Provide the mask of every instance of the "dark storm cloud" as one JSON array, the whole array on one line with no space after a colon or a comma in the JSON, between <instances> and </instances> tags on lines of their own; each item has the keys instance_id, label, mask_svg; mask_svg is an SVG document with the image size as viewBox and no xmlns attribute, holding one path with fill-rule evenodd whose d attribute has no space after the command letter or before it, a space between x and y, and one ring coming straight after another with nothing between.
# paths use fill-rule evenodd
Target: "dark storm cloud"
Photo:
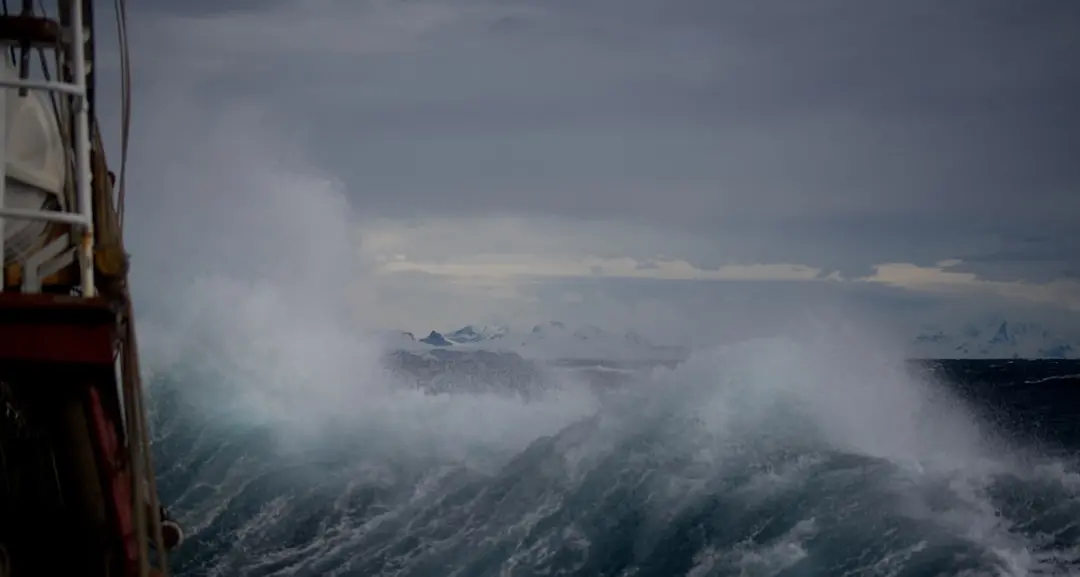
<instances>
[{"instance_id":1,"label":"dark storm cloud","mask_svg":"<svg viewBox=\"0 0 1080 577\"><path fill-rule=\"evenodd\" d=\"M1010 215L1038 221L1054 207L1076 209L1080 166L1072 155L1080 144L1080 71L1076 56L1079 9L1063 4L972 3L738 2L544 3L541 15L507 30L495 24L485 39L462 43L460 53L414 53L356 68L355 108L332 121L358 138L348 147L331 138L327 153L353 166L374 207L441 210L533 210L571 214L645 213L677 223L748 216L861 215L967 211L993 219Z\"/></svg>"},{"instance_id":2,"label":"dark storm cloud","mask_svg":"<svg viewBox=\"0 0 1080 577\"><path fill-rule=\"evenodd\" d=\"M257 12L275 9L289 2L286 0L141 0L129 4L129 9L137 14L146 12L182 16L211 16L241 12Z\"/></svg>"},{"instance_id":3,"label":"dark storm cloud","mask_svg":"<svg viewBox=\"0 0 1080 577\"><path fill-rule=\"evenodd\" d=\"M714 259L797 260L849 272L883 260L932 261L967 255L974 261L1017 250L1032 233L1047 236L1038 249L1059 255L1079 246L1068 228L1080 211L1080 111L1080 5L1073 2L820 0L814 2L693 0L520 0L500 3L460 0L447 2L149 3L143 10L205 20L218 16L217 26L192 37L178 27L164 42L199 54L200 67L219 62L192 98L214 97L267 105L313 158L346 180L361 213L395 217L502 214L597 218L717 233ZM295 25L307 35L283 43ZM732 247L732 234L747 240ZM697 262L711 260L706 247Z\"/></svg>"}]
</instances>

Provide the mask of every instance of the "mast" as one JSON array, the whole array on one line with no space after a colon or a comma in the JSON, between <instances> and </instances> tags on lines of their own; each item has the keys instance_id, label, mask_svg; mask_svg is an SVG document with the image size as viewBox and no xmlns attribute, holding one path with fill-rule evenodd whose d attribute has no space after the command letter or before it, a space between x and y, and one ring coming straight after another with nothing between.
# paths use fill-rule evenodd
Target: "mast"
<instances>
[{"instance_id":1,"label":"mast","mask_svg":"<svg viewBox=\"0 0 1080 577\"><path fill-rule=\"evenodd\" d=\"M167 552L183 538L178 526L162 517L151 458L122 231L129 106L125 0L115 0L121 52L123 122L119 188L116 198L93 105L94 31L91 0L56 0L52 10L36 10L34 0L22 0L19 14L10 13L7 0L1 0L0 47L6 48L0 71L0 285L0 523L0 572L4 575L72 574L103 576L168 575ZM36 51L40 66L30 66Z\"/></svg>"}]
</instances>

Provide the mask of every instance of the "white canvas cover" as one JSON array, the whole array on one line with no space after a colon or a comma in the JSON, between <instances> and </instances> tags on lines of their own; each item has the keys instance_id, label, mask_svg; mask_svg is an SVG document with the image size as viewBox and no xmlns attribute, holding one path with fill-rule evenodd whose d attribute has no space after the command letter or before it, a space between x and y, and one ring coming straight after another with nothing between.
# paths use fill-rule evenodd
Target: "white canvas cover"
<instances>
[{"instance_id":1,"label":"white canvas cover","mask_svg":"<svg viewBox=\"0 0 1080 577\"><path fill-rule=\"evenodd\" d=\"M47 93L34 89L20 97L16 88L5 88L6 174L5 207L25 209L59 208L63 206L63 192L66 174L65 145L57 122L57 118ZM47 226L45 222L7 218L4 227L4 263L23 258L27 251L41 244ZM4 63L0 69L5 78L17 79L17 71L8 58L3 58Z\"/></svg>"}]
</instances>

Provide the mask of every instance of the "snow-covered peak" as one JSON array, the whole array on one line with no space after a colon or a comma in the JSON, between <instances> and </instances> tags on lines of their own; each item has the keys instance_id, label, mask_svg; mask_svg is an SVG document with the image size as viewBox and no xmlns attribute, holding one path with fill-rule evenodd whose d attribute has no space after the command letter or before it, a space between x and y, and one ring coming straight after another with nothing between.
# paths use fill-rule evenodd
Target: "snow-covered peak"
<instances>
[{"instance_id":1,"label":"snow-covered peak","mask_svg":"<svg viewBox=\"0 0 1080 577\"><path fill-rule=\"evenodd\" d=\"M428 336L419 340L419 342L438 347L452 346L454 343L448 340L440 333L433 330Z\"/></svg>"},{"instance_id":2,"label":"snow-covered peak","mask_svg":"<svg viewBox=\"0 0 1080 577\"><path fill-rule=\"evenodd\" d=\"M481 342L500 338L509 333L509 328L501 325L485 326L478 327L474 325L466 325L466 326L446 334L446 339L457 344Z\"/></svg>"}]
</instances>

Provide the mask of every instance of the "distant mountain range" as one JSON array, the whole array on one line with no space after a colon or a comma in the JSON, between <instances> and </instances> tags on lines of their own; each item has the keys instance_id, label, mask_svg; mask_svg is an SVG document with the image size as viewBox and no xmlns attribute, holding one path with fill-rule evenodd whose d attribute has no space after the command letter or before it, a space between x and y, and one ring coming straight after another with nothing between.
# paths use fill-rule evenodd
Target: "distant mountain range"
<instances>
[{"instance_id":1,"label":"distant mountain range","mask_svg":"<svg viewBox=\"0 0 1080 577\"><path fill-rule=\"evenodd\" d=\"M588 325L572 329L557 320L536 325L526 332L515 331L503 326L481 326L469 325L447 333L433 331L418 339L412 333L404 332L382 335L391 348L409 351L433 349L482 350L517 353L526 359L548 360L599 359L617 361L654 360L658 361L682 359L690 352L680 347L656 345L637 333L630 331L622 335L610 333L594 326Z\"/></svg>"},{"instance_id":2,"label":"distant mountain range","mask_svg":"<svg viewBox=\"0 0 1080 577\"><path fill-rule=\"evenodd\" d=\"M911 355L919 358L1070 358L1080 358L1080 334L1065 334L1032 322L1010 321L996 316L979 322L973 322L952 330L929 324L913 339ZM1075 333L1080 333L1078 326Z\"/></svg>"},{"instance_id":3,"label":"distant mountain range","mask_svg":"<svg viewBox=\"0 0 1080 577\"><path fill-rule=\"evenodd\" d=\"M465 352L475 350L516 353L524 358L539 360L665 361L683 359L690 353L689 348L657 345L632 330L623 334L610 333L592 325L572 328L559 321L550 321L521 332L502 326L484 326L470 325L445 333L434 331L419 339L409 332L391 332L381 334L389 349L415 352L441 350ZM1011 321L996 316L983 320L949 328L936 325L922 326L910 341L908 355L913 358L1080 358L1080 327L1072 334L1065 334L1031 322Z\"/></svg>"}]
</instances>

